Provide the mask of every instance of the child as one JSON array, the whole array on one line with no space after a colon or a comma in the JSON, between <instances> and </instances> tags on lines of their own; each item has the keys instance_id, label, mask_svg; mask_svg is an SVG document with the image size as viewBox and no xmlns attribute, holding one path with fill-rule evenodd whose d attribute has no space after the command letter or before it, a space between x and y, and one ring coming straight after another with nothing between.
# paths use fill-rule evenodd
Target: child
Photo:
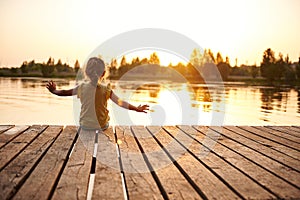
<instances>
[{"instance_id":1,"label":"child","mask_svg":"<svg viewBox=\"0 0 300 200\"><path fill-rule=\"evenodd\" d=\"M88 60L85 72L90 81L79 85L72 89L66 90L57 90L55 83L51 81L47 83L46 88L52 93L59 96L68 96L77 95L78 98L80 98L81 103L80 122L79 120L80 126L84 129L97 129L106 130L109 125L109 118L107 106L107 102L109 98L115 103L122 107L127 109L145 113L149 109L149 105L140 105L136 107L124 101L120 100L118 96L112 91L110 85L99 84L98 81L101 82L105 74L105 66L104 62L100 58L93 57Z\"/></svg>"}]
</instances>

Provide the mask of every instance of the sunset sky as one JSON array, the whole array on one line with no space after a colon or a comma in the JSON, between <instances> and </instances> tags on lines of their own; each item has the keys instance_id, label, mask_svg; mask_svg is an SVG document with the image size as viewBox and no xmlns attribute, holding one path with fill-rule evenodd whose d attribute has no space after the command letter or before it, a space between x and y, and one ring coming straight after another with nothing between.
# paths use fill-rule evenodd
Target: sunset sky
<instances>
[{"instance_id":1,"label":"sunset sky","mask_svg":"<svg viewBox=\"0 0 300 200\"><path fill-rule=\"evenodd\" d=\"M120 33L140 28L161 28L171 30L182 34L195 41L203 48L210 48L216 54L219 50L224 58L228 55L233 66L237 57L239 64L260 64L264 50L270 48L275 51L276 55L280 52L288 55L292 61L297 61L300 54L300 0L189 0L184 1L164 0L141 1L135 0L118 1L114 0L105 1L91 0L80 1L72 0L0 0L0 67L20 66L24 60L29 61L33 59L37 62L46 62L51 55L56 61L60 58L72 66L77 58L81 64L95 48L110 38ZM160 60L165 64L171 59L166 56Z\"/></svg>"}]
</instances>

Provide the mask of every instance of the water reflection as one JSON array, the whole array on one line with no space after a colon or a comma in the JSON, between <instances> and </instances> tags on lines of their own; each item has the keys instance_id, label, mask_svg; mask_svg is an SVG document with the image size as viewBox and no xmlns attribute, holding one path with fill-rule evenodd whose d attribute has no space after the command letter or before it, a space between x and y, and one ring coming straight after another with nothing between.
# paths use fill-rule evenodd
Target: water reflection
<instances>
[{"instance_id":1,"label":"water reflection","mask_svg":"<svg viewBox=\"0 0 300 200\"><path fill-rule=\"evenodd\" d=\"M207 86L192 84L193 85L189 85L188 90L189 91L191 95L191 99L194 101L191 106L195 108L202 109L204 113L205 112L211 112L212 108L212 100L210 92Z\"/></svg>"},{"instance_id":2,"label":"water reflection","mask_svg":"<svg viewBox=\"0 0 300 200\"><path fill-rule=\"evenodd\" d=\"M130 122L138 124L159 124L163 123L172 124L180 124L185 120L195 117L198 121L193 121L198 124L209 125L213 113L225 113L225 125L252 125L279 124L283 125L294 124L299 124L300 114L300 91L292 88L278 87L253 87L242 85L225 84L225 95L218 85L208 84L186 84L166 82L149 82L111 81L112 88L121 98L137 105L144 103L150 104L152 112L147 115L143 115L134 112L130 112ZM0 124L74 124L73 107L73 101L72 97L58 97L51 94L45 89L45 85L48 80L37 78L0 78ZM75 87L75 81L67 79L55 79L55 81L60 89ZM120 108L114 108L112 103L110 103L111 113L122 116L121 113L128 112Z\"/></svg>"},{"instance_id":3,"label":"water reflection","mask_svg":"<svg viewBox=\"0 0 300 200\"><path fill-rule=\"evenodd\" d=\"M260 89L261 97L261 111L263 114L262 120L267 121L269 121L269 117L272 112L273 114L273 110L285 113L286 111L287 113L287 107L288 95L287 91L281 88L262 88Z\"/></svg>"}]
</instances>

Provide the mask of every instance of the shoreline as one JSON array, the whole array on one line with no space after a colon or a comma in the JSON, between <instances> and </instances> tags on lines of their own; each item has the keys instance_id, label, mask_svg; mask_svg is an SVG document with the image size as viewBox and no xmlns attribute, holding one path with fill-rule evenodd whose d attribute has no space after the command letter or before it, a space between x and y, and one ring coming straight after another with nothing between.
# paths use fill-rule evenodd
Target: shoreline
<instances>
[{"instance_id":1,"label":"shoreline","mask_svg":"<svg viewBox=\"0 0 300 200\"><path fill-rule=\"evenodd\" d=\"M277 81L273 81L271 82L262 77L253 78L248 76L229 76L228 80L223 81L224 83L233 84L237 84L239 83L244 84L250 86L264 86L285 87L296 87L296 88L300 87L300 80L298 80L291 82L284 80ZM36 74L16 75L2 75L1 73L0 78L27 78L29 79L33 78L46 79L76 79L77 76L68 74L69 75L57 75L46 77L41 76ZM156 80L163 81L171 81L175 82L182 83L182 81L164 77L158 77L157 79L149 78L151 79L136 77L132 77L128 79L125 80L128 81L158 81ZM216 81L215 80L201 81L192 80L188 83L195 84L216 83ZM121 76L120 78L113 77L115 78L107 78L107 80L110 80L115 81L120 80Z\"/></svg>"}]
</instances>

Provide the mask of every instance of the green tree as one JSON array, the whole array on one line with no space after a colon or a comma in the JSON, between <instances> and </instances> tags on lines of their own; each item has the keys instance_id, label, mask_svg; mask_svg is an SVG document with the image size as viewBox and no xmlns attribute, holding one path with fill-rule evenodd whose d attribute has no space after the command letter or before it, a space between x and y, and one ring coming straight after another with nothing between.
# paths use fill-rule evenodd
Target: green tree
<instances>
[{"instance_id":1,"label":"green tree","mask_svg":"<svg viewBox=\"0 0 300 200\"><path fill-rule=\"evenodd\" d=\"M127 64L126 59L125 55L124 55L121 60L120 65L120 67L128 65Z\"/></svg>"},{"instance_id":2,"label":"green tree","mask_svg":"<svg viewBox=\"0 0 300 200\"><path fill-rule=\"evenodd\" d=\"M33 60L31 61L27 64L28 71L35 71L36 70L35 67L35 61Z\"/></svg>"},{"instance_id":3,"label":"green tree","mask_svg":"<svg viewBox=\"0 0 300 200\"><path fill-rule=\"evenodd\" d=\"M80 66L79 62L77 59L74 65L74 70L76 74L79 70L80 68Z\"/></svg>"},{"instance_id":4,"label":"green tree","mask_svg":"<svg viewBox=\"0 0 300 200\"><path fill-rule=\"evenodd\" d=\"M47 62L47 65L50 66L54 66L54 59L51 57L50 57Z\"/></svg>"},{"instance_id":5,"label":"green tree","mask_svg":"<svg viewBox=\"0 0 300 200\"><path fill-rule=\"evenodd\" d=\"M259 68L255 65L257 64L250 66L250 71L252 78L256 78L259 74Z\"/></svg>"},{"instance_id":6,"label":"green tree","mask_svg":"<svg viewBox=\"0 0 300 200\"><path fill-rule=\"evenodd\" d=\"M217 65L224 62L224 61L220 52L218 52L216 56L216 60L215 61Z\"/></svg>"},{"instance_id":7,"label":"green tree","mask_svg":"<svg viewBox=\"0 0 300 200\"><path fill-rule=\"evenodd\" d=\"M135 57L137 58L133 58L131 62L131 66L134 67L140 64L140 62L139 57Z\"/></svg>"},{"instance_id":8,"label":"green tree","mask_svg":"<svg viewBox=\"0 0 300 200\"><path fill-rule=\"evenodd\" d=\"M145 64L149 64L149 62L147 58L143 58L140 62L141 65Z\"/></svg>"},{"instance_id":9,"label":"green tree","mask_svg":"<svg viewBox=\"0 0 300 200\"><path fill-rule=\"evenodd\" d=\"M195 48L192 53L190 57L190 64L195 65L193 66L197 67L202 65L202 55L199 48Z\"/></svg>"},{"instance_id":10,"label":"green tree","mask_svg":"<svg viewBox=\"0 0 300 200\"><path fill-rule=\"evenodd\" d=\"M22 73L25 74L23 73L28 73L28 65L27 61L24 61L21 66L20 68Z\"/></svg>"},{"instance_id":11,"label":"green tree","mask_svg":"<svg viewBox=\"0 0 300 200\"><path fill-rule=\"evenodd\" d=\"M150 56L149 60L149 64L155 64L159 65L160 64L160 60L156 52L153 52Z\"/></svg>"},{"instance_id":12,"label":"green tree","mask_svg":"<svg viewBox=\"0 0 300 200\"><path fill-rule=\"evenodd\" d=\"M64 67L62 63L60 58L57 62L57 64L55 66L56 71L59 73L63 72L64 70L65 72Z\"/></svg>"},{"instance_id":13,"label":"green tree","mask_svg":"<svg viewBox=\"0 0 300 200\"><path fill-rule=\"evenodd\" d=\"M296 65L296 74L298 79L300 80L300 56L298 59L298 63Z\"/></svg>"},{"instance_id":14,"label":"green tree","mask_svg":"<svg viewBox=\"0 0 300 200\"><path fill-rule=\"evenodd\" d=\"M220 62L222 63L217 64L217 67L222 78L223 81L224 79L224 81L228 79L229 74L230 70L230 66L226 63L224 62Z\"/></svg>"},{"instance_id":15,"label":"green tree","mask_svg":"<svg viewBox=\"0 0 300 200\"><path fill-rule=\"evenodd\" d=\"M53 74L54 70L54 66L46 65L42 65L41 68L41 70L43 77L51 77Z\"/></svg>"},{"instance_id":16,"label":"green tree","mask_svg":"<svg viewBox=\"0 0 300 200\"><path fill-rule=\"evenodd\" d=\"M213 53L209 48L207 52L208 55L211 60L209 60L210 63L212 61L214 64L216 61L216 60Z\"/></svg>"},{"instance_id":17,"label":"green tree","mask_svg":"<svg viewBox=\"0 0 300 200\"><path fill-rule=\"evenodd\" d=\"M16 67L12 67L10 70L11 73L13 74L17 74L18 72L18 68Z\"/></svg>"},{"instance_id":18,"label":"green tree","mask_svg":"<svg viewBox=\"0 0 300 200\"><path fill-rule=\"evenodd\" d=\"M279 54L279 58L277 61L276 59L273 51L269 48L268 49L264 51L263 58L263 60L261 64L261 75L271 81L275 80L279 80L281 79L283 75L285 70L284 67L284 62L282 54Z\"/></svg>"}]
</instances>

